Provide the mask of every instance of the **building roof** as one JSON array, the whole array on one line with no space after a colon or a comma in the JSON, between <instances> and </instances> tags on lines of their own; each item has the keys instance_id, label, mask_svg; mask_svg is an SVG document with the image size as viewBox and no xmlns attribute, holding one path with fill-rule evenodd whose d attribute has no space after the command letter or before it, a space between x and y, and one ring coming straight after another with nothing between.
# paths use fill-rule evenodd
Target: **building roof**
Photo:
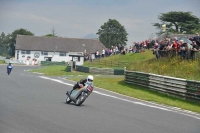
<instances>
[{"instance_id":1,"label":"building roof","mask_svg":"<svg viewBox=\"0 0 200 133\"><path fill-rule=\"evenodd\" d=\"M40 51L45 51L52 52L50 51L61 52L84 52L85 48L87 53L93 53L97 51L97 50L101 51L104 47L105 50L105 47L99 40L95 39L88 39L70 38L55 37L37 36L19 35L17 35L15 49L17 50L21 50Z\"/></svg>"}]
</instances>

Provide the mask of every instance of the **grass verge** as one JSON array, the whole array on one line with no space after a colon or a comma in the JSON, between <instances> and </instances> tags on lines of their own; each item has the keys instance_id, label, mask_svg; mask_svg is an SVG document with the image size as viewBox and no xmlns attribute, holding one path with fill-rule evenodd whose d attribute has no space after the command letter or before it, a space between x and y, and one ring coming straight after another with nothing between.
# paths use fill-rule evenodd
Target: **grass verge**
<instances>
[{"instance_id":1,"label":"grass verge","mask_svg":"<svg viewBox=\"0 0 200 133\"><path fill-rule=\"evenodd\" d=\"M132 71L139 71L147 73L152 73L161 75L187 79L190 80L200 80L200 61L196 60L194 61L190 59L188 60L184 60L178 56L173 58L171 57L164 57L157 60L154 55L153 55L151 50L146 50L145 52L141 53L129 53L125 55L113 55L109 57L103 58L100 59L100 62L106 62L102 64L99 64L99 60L97 60L92 63L88 62L88 61L84 63L84 66L88 66L104 68L113 68L107 63L111 61L116 63L121 61L128 62L128 64L125 64L121 63L121 68L124 68L126 65L126 69Z\"/></svg>"},{"instance_id":2,"label":"grass verge","mask_svg":"<svg viewBox=\"0 0 200 133\"><path fill-rule=\"evenodd\" d=\"M182 109L190 110L191 111L200 113L200 104L195 102L188 101L177 98L156 92L137 86L126 84L123 77L114 77L111 75L104 75L100 76L95 76L94 85L98 87L125 95L136 98L144 100L166 105L171 106L178 107ZM31 72L35 72L44 73L44 75L49 76L69 76L68 79L72 80L77 81L89 74L88 73L76 72L67 72L65 71L66 67L64 66L48 66L50 67L46 67L39 69L31 70ZM79 76L82 75L84 76Z\"/></svg>"},{"instance_id":3,"label":"grass verge","mask_svg":"<svg viewBox=\"0 0 200 133\"><path fill-rule=\"evenodd\" d=\"M5 64L5 61L4 60L0 60L0 64Z\"/></svg>"}]
</instances>

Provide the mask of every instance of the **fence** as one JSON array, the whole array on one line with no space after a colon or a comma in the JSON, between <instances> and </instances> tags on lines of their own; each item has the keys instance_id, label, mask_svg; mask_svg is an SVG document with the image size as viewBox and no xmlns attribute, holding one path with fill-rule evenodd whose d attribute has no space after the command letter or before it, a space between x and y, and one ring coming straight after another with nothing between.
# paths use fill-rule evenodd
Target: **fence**
<instances>
[{"instance_id":1,"label":"fence","mask_svg":"<svg viewBox=\"0 0 200 133\"><path fill-rule=\"evenodd\" d=\"M71 72L72 70L72 66L67 66L66 69L67 72Z\"/></svg>"},{"instance_id":2,"label":"fence","mask_svg":"<svg viewBox=\"0 0 200 133\"><path fill-rule=\"evenodd\" d=\"M98 68L92 67L80 66L76 65L76 70L81 72L92 73L98 74L113 75L124 75L124 70L123 69L119 69L105 68Z\"/></svg>"},{"instance_id":3,"label":"fence","mask_svg":"<svg viewBox=\"0 0 200 133\"><path fill-rule=\"evenodd\" d=\"M46 66L59 65L66 66L66 63L64 62L59 62L45 61L41 61L41 66Z\"/></svg>"},{"instance_id":4,"label":"fence","mask_svg":"<svg viewBox=\"0 0 200 133\"><path fill-rule=\"evenodd\" d=\"M200 58L200 52L197 50L188 50L182 51L184 52L180 55L176 50L158 50L159 56L162 57L174 57L179 55L184 59L188 59L199 60Z\"/></svg>"},{"instance_id":5,"label":"fence","mask_svg":"<svg viewBox=\"0 0 200 133\"><path fill-rule=\"evenodd\" d=\"M94 65L106 66L111 67L115 67L124 68L128 63L129 62L124 62L120 61L122 62L110 61L103 60L103 61L100 59L95 59L97 60L93 60L89 65L93 66Z\"/></svg>"},{"instance_id":6,"label":"fence","mask_svg":"<svg viewBox=\"0 0 200 133\"><path fill-rule=\"evenodd\" d=\"M171 77L158 75L154 74L145 73L141 72L129 71L125 71L125 82L127 83L145 87L150 89L153 90L175 96L180 97L184 99L188 99L193 100L200 102L200 81L195 81L178 78Z\"/></svg>"}]
</instances>

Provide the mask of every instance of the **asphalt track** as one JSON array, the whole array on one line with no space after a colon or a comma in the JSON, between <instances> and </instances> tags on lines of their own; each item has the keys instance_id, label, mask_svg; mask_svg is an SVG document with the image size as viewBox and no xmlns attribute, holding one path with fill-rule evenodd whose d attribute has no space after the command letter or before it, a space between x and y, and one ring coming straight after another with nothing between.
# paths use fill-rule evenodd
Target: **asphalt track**
<instances>
[{"instance_id":1,"label":"asphalt track","mask_svg":"<svg viewBox=\"0 0 200 133\"><path fill-rule=\"evenodd\" d=\"M71 87L74 82L65 79L61 77L48 77L35 73L31 73L25 70L35 69L35 66L15 66L10 76L6 74L6 65L0 65L0 133L200 133L200 115L192 112L181 110L176 108L159 105L131 98L107 91L99 88L95 88L94 93L85 101L81 107L78 107L72 104L65 104L65 94L67 90L71 90Z\"/></svg>"}]
</instances>

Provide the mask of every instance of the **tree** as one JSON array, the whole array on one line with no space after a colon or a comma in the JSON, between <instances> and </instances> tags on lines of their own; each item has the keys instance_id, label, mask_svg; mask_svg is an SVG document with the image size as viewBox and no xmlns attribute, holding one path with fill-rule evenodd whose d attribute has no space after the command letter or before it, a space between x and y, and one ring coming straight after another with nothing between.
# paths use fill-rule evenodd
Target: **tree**
<instances>
[{"instance_id":1,"label":"tree","mask_svg":"<svg viewBox=\"0 0 200 133\"><path fill-rule=\"evenodd\" d=\"M160 13L162 14L158 16L158 19L162 22L160 23L154 23L153 26L154 26L159 30L161 31L161 25L165 23L167 28L168 32L175 33L181 33L185 32L189 34L192 34L196 32L200 29L200 19L193 15L192 14L191 12L182 12L170 11L172 12L164 13ZM163 33L161 32L157 33L159 34Z\"/></svg>"},{"instance_id":2,"label":"tree","mask_svg":"<svg viewBox=\"0 0 200 133\"><path fill-rule=\"evenodd\" d=\"M4 45L4 41L6 36L4 32L2 32L0 36L0 46L3 46Z\"/></svg>"},{"instance_id":3,"label":"tree","mask_svg":"<svg viewBox=\"0 0 200 133\"><path fill-rule=\"evenodd\" d=\"M108 22L104 23L105 24L101 26L101 27L96 34L99 35L99 39L106 47L110 47L114 45L119 46L119 45L124 46L126 45L126 41L128 41L127 39L127 35L128 35L125 28L116 20L114 19L109 19Z\"/></svg>"},{"instance_id":4,"label":"tree","mask_svg":"<svg viewBox=\"0 0 200 133\"><path fill-rule=\"evenodd\" d=\"M54 27L51 29L52 33L53 34L47 34L44 36L53 37L58 37L54 35L56 34L55 31Z\"/></svg>"},{"instance_id":5,"label":"tree","mask_svg":"<svg viewBox=\"0 0 200 133\"><path fill-rule=\"evenodd\" d=\"M9 47L11 48L12 52L12 56L16 55L15 54L15 47L17 34L20 35L29 35L33 36L35 35L31 32L25 29L21 29L23 28L19 29L18 29L13 32L12 33L10 36L10 43Z\"/></svg>"},{"instance_id":6,"label":"tree","mask_svg":"<svg viewBox=\"0 0 200 133\"><path fill-rule=\"evenodd\" d=\"M57 37L52 34L47 34L44 36L55 37Z\"/></svg>"}]
</instances>

